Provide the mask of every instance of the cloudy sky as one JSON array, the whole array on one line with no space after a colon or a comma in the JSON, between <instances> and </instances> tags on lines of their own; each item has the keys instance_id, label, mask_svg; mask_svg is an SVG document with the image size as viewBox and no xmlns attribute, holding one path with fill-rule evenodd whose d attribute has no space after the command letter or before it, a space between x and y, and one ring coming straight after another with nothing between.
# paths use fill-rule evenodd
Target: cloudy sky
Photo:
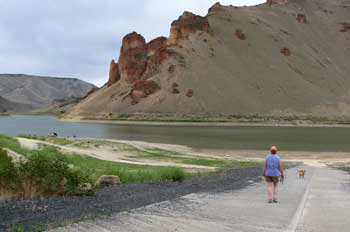
<instances>
[{"instance_id":1,"label":"cloudy sky","mask_svg":"<svg viewBox=\"0 0 350 232\"><path fill-rule=\"evenodd\" d=\"M0 73L21 73L50 76L75 77L100 85L107 81L109 63L112 58L118 58L122 37L129 32L136 31L150 40L158 36L168 36L171 22L186 10L202 15L206 14L208 8L218 0L175 0L171 1L157 0L0 0ZM264 0L225 0L220 3L227 5L254 5L264 2Z\"/></svg>"}]
</instances>

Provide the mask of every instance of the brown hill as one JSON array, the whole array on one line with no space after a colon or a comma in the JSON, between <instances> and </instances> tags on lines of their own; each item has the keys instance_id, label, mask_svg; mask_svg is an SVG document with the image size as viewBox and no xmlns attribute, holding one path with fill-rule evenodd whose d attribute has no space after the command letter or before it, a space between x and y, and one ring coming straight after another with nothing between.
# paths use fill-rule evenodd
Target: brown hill
<instances>
[{"instance_id":1,"label":"brown hill","mask_svg":"<svg viewBox=\"0 0 350 232\"><path fill-rule=\"evenodd\" d=\"M350 0L268 0L265 4L249 7L222 6L218 3L211 7L207 15L202 17L186 12L177 20L172 23L169 38L161 37L146 43L142 36L134 32L124 38L118 63L112 61L109 80L107 85L81 102L71 110L67 117L79 117L88 115L102 116L118 114L139 114L216 115L309 115L333 117L342 116L350 116L350 62Z\"/></svg>"}]
</instances>

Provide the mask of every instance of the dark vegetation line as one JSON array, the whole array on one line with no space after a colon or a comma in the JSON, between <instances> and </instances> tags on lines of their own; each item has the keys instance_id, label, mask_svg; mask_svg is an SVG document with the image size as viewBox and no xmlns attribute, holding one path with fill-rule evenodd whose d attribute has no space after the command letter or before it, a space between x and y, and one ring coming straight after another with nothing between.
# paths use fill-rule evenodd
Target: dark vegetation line
<instances>
[{"instance_id":1,"label":"dark vegetation line","mask_svg":"<svg viewBox=\"0 0 350 232\"><path fill-rule=\"evenodd\" d=\"M129 115L127 114L115 115L111 115L103 117L93 116L87 116L82 118L82 120L96 120L119 121L142 122L159 122L198 123L267 123L272 122L289 123L306 122L314 124L328 124L332 125L337 124L342 125L346 125L350 124L350 118L346 117L340 117L334 118L316 116L308 115L298 115L278 116L260 115L256 114L250 115L232 115L226 116L222 115L216 116L183 116L183 117L167 115ZM61 118L65 116L61 115L57 117Z\"/></svg>"}]
</instances>

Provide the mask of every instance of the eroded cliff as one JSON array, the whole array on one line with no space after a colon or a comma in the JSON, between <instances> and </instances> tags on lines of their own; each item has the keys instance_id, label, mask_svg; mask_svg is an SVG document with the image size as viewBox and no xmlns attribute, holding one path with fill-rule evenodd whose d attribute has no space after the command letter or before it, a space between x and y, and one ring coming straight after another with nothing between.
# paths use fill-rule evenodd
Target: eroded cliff
<instances>
[{"instance_id":1,"label":"eroded cliff","mask_svg":"<svg viewBox=\"0 0 350 232\"><path fill-rule=\"evenodd\" d=\"M331 116L341 115L350 118L350 94L348 90L350 86L348 59L350 61L350 0L268 0L265 4L247 7L222 6L219 2L210 7L206 16L199 16L189 12L185 12L171 24L169 37L162 37L146 42L144 37L136 32L126 35L123 40L118 63L112 61L108 85L81 102L66 117L75 117L83 115L155 114L202 115L301 115Z\"/></svg>"}]
</instances>

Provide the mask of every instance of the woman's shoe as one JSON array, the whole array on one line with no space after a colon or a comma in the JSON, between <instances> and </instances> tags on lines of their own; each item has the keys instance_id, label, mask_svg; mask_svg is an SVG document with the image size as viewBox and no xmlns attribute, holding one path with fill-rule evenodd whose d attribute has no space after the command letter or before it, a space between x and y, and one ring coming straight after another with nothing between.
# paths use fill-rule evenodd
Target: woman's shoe
<instances>
[{"instance_id":1,"label":"woman's shoe","mask_svg":"<svg viewBox=\"0 0 350 232\"><path fill-rule=\"evenodd\" d=\"M273 203L273 200L271 199L267 201L269 202L267 203Z\"/></svg>"},{"instance_id":2,"label":"woman's shoe","mask_svg":"<svg viewBox=\"0 0 350 232\"><path fill-rule=\"evenodd\" d=\"M273 199L273 203L278 203L278 201L275 197L275 199Z\"/></svg>"}]
</instances>

